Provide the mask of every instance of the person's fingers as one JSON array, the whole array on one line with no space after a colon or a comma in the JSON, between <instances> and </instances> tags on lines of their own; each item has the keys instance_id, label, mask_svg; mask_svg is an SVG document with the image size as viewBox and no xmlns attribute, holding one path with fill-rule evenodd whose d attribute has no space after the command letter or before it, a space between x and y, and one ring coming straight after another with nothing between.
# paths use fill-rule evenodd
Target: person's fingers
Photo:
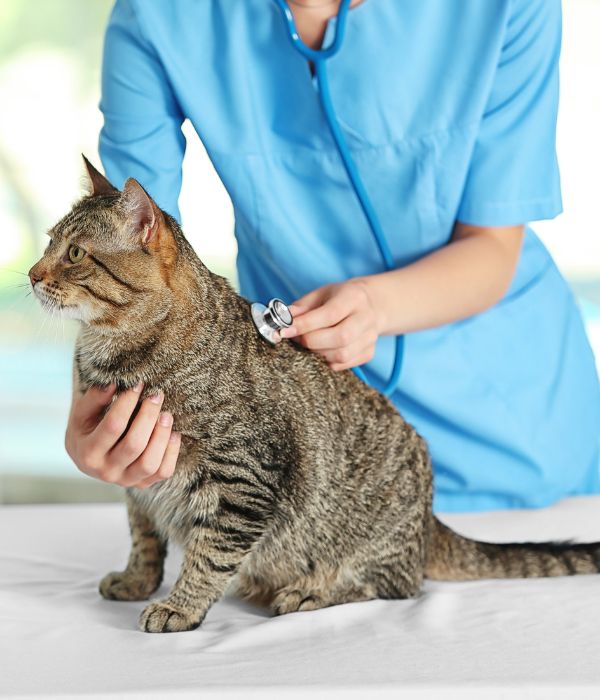
<instances>
[{"instance_id":1,"label":"person's fingers","mask_svg":"<svg viewBox=\"0 0 600 700\"><path fill-rule=\"evenodd\" d=\"M304 346L312 350L332 350L350 345L363 336L365 332L369 327L369 319L353 313L334 326L307 333L301 336L297 337L297 341Z\"/></svg>"},{"instance_id":2,"label":"person's fingers","mask_svg":"<svg viewBox=\"0 0 600 700\"><path fill-rule=\"evenodd\" d=\"M293 302L295 303L287 306L293 318L302 314L309 310L309 307L305 306L301 306L298 302Z\"/></svg>"},{"instance_id":3,"label":"person's fingers","mask_svg":"<svg viewBox=\"0 0 600 700\"><path fill-rule=\"evenodd\" d=\"M329 284L313 290L295 301L288 307L290 310L293 316L302 314L309 310L321 305L330 292Z\"/></svg>"},{"instance_id":4,"label":"person's fingers","mask_svg":"<svg viewBox=\"0 0 600 700\"><path fill-rule=\"evenodd\" d=\"M92 461L103 460L108 451L115 445L125 431L132 414L138 402L144 384L140 381L136 386L123 392L115 399L107 412L89 437L89 451L93 452Z\"/></svg>"},{"instance_id":5,"label":"person's fingers","mask_svg":"<svg viewBox=\"0 0 600 700\"><path fill-rule=\"evenodd\" d=\"M299 335L303 335L310 332L335 325L348 315L349 310L339 299L333 298L322 305L295 318L292 327L280 331L281 337L289 338Z\"/></svg>"},{"instance_id":6,"label":"person's fingers","mask_svg":"<svg viewBox=\"0 0 600 700\"><path fill-rule=\"evenodd\" d=\"M69 421L75 430L81 429L84 430L88 429L91 431L96 424L100 413L104 407L110 403L115 392L116 386L115 382L105 387L92 386L84 393L78 392L74 394L70 412Z\"/></svg>"},{"instance_id":7,"label":"person's fingers","mask_svg":"<svg viewBox=\"0 0 600 700\"><path fill-rule=\"evenodd\" d=\"M161 392L144 399L137 414L126 433L107 454L106 466L108 470L117 469L124 470L134 463L146 449L158 419L164 396Z\"/></svg>"},{"instance_id":8,"label":"person's fingers","mask_svg":"<svg viewBox=\"0 0 600 700\"><path fill-rule=\"evenodd\" d=\"M285 337L289 338L293 337L297 334L295 324L296 319L307 312L316 308L324 304L331 294L331 284L318 288L305 295L288 306L293 319L293 323L291 327L287 329L282 329L285 331L281 337Z\"/></svg>"},{"instance_id":9,"label":"person's fingers","mask_svg":"<svg viewBox=\"0 0 600 700\"><path fill-rule=\"evenodd\" d=\"M168 438L166 447L158 470L154 475L134 485L137 487L143 489L157 482L171 477L174 472L181 445L181 434L176 432L172 432Z\"/></svg>"},{"instance_id":10,"label":"person's fingers","mask_svg":"<svg viewBox=\"0 0 600 700\"><path fill-rule=\"evenodd\" d=\"M65 449L80 470L87 474L88 465L83 462L80 455L80 449L86 437L92 432L99 422L102 410L111 402L117 386L113 383L105 387L91 387L84 393L79 391L73 392L71 405L64 440Z\"/></svg>"},{"instance_id":11,"label":"person's fingers","mask_svg":"<svg viewBox=\"0 0 600 700\"><path fill-rule=\"evenodd\" d=\"M374 346L369 346L349 361L345 363L332 363L328 366L334 371L340 371L360 366L369 362L373 359L375 352Z\"/></svg>"},{"instance_id":12,"label":"person's fingers","mask_svg":"<svg viewBox=\"0 0 600 700\"><path fill-rule=\"evenodd\" d=\"M363 337L351 345L341 348L330 350L320 351L319 354L323 356L331 368L337 370L355 366L363 363L369 360L363 359L368 356L370 351L374 351L374 342L365 341Z\"/></svg>"},{"instance_id":13,"label":"person's fingers","mask_svg":"<svg viewBox=\"0 0 600 700\"><path fill-rule=\"evenodd\" d=\"M127 485L134 485L143 480L155 475L161 464L167 446L173 423L173 416L168 412L163 412L158 417L153 426L151 433L143 450L139 456L134 461L130 462L128 466L123 473L122 479L120 483L124 484L123 480L127 480Z\"/></svg>"}]
</instances>

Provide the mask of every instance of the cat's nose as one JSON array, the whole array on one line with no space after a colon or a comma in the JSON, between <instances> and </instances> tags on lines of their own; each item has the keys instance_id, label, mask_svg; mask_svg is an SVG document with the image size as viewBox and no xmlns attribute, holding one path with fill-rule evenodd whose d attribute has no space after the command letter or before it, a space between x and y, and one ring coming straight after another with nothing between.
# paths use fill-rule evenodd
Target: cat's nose
<instances>
[{"instance_id":1,"label":"cat's nose","mask_svg":"<svg viewBox=\"0 0 600 700\"><path fill-rule=\"evenodd\" d=\"M34 287L37 282L41 281L42 277L30 270L29 273L29 278L31 282L31 283Z\"/></svg>"}]
</instances>

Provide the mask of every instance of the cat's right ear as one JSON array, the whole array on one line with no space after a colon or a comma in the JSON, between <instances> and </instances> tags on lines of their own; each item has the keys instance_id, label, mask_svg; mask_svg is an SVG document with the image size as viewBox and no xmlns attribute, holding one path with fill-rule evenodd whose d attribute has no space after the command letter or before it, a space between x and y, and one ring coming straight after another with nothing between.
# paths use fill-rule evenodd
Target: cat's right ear
<instances>
[{"instance_id":1,"label":"cat's right ear","mask_svg":"<svg viewBox=\"0 0 600 700\"><path fill-rule=\"evenodd\" d=\"M108 179L97 170L83 154L81 154L90 180L90 197L109 194L117 194L118 190L110 183Z\"/></svg>"},{"instance_id":2,"label":"cat's right ear","mask_svg":"<svg viewBox=\"0 0 600 700\"><path fill-rule=\"evenodd\" d=\"M146 245L155 239L155 235L158 229L159 219L160 215L158 209L148 194L138 181L133 178L128 178L124 186L122 197L122 204L129 221L135 232L140 238L143 245Z\"/></svg>"}]
</instances>

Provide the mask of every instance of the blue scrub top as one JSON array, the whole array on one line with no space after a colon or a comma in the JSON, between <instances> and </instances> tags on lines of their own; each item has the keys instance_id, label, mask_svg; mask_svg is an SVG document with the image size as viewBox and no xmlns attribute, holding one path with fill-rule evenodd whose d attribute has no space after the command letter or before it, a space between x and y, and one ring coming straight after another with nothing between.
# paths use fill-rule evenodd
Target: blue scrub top
<instances>
[{"instance_id":1,"label":"blue scrub top","mask_svg":"<svg viewBox=\"0 0 600 700\"><path fill-rule=\"evenodd\" d=\"M108 177L119 188L129 175L138 178L160 205L177 218L185 140L180 128L185 117L192 122L233 201L238 252L240 290L248 299L265 301L275 295L291 301L323 284L383 271L383 263L330 136L307 63L292 47L280 12L272 0L117 0L107 28L102 79L100 155ZM332 98L349 146L386 233L397 265L404 266L448 243L456 220L482 226L516 225L557 216L562 209L555 143L561 22L560 0L366 0L349 12L345 45L329 64ZM573 295L538 236L528 226L516 272L506 296L491 309L462 321L407 335L401 381L391 400L429 443L435 472L434 509L442 512L546 505L565 495L599 491L600 389L593 356ZM381 338L367 374L375 386L383 387L393 361L393 338ZM325 45L333 38L334 18L328 22Z\"/></svg>"}]
</instances>

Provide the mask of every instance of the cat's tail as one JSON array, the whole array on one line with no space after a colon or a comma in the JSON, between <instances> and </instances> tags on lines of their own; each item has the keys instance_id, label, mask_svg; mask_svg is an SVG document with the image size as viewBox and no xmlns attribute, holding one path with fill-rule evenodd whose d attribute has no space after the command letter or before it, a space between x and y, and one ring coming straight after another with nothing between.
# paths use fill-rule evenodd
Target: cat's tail
<instances>
[{"instance_id":1,"label":"cat's tail","mask_svg":"<svg viewBox=\"0 0 600 700\"><path fill-rule=\"evenodd\" d=\"M428 551L425 569L425 577L436 580L459 581L492 578L518 578L559 576L579 574L590 574L600 572L600 542L585 544L573 544L569 542L559 542L494 544L469 539L454 532L432 516Z\"/></svg>"}]
</instances>

